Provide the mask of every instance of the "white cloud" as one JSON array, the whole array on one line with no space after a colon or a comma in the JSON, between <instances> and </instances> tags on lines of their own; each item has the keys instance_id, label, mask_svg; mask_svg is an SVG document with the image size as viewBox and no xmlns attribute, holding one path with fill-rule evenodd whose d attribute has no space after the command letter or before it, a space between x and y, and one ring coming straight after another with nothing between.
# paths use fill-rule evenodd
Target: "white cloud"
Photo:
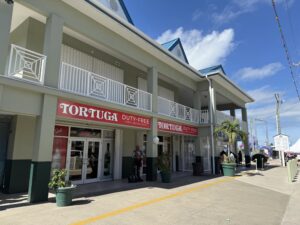
<instances>
[{"instance_id":1,"label":"white cloud","mask_svg":"<svg viewBox=\"0 0 300 225\"><path fill-rule=\"evenodd\" d=\"M273 142L272 138L276 133L276 117L275 119L276 111L276 107L274 93L279 93L283 100L287 98L284 92L276 90L270 86L266 85L256 89L246 92L253 97L256 101L248 105L248 118L256 118L264 120L268 122L270 142ZM300 136L300 132L298 124L300 123L300 104L298 98L292 98L282 102L280 106L280 110L281 124L282 132L290 136L293 141L297 140ZM256 124L258 132L258 137L262 145L265 138L264 128L264 123L257 122Z\"/></svg>"},{"instance_id":2,"label":"white cloud","mask_svg":"<svg viewBox=\"0 0 300 225\"><path fill-rule=\"evenodd\" d=\"M214 65L223 63L226 57L230 54L234 47L234 29L226 29L221 32L216 31L212 31L211 33L204 35L202 31L195 29L189 30L185 30L181 27L180 27L174 31L168 30L161 34L156 40L160 43L164 43L171 40L176 38L180 38L181 40L187 56L191 65L197 69L200 69Z\"/></svg>"},{"instance_id":3,"label":"white cloud","mask_svg":"<svg viewBox=\"0 0 300 225\"><path fill-rule=\"evenodd\" d=\"M282 64L278 62L274 63L271 63L266 65L259 68L247 67L241 69L237 72L235 76L242 80L251 80L264 79L264 78L272 76L276 74L284 68Z\"/></svg>"},{"instance_id":4,"label":"white cloud","mask_svg":"<svg viewBox=\"0 0 300 225\"><path fill-rule=\"evenodd\" d=\"M215 23L220 25L221 24L227 23L231 21L241 15L255 11L258 7L258 5L263 4L271 4L271 0L231 0L229 4L220 12L216 12L212 13L212 18ZM289 7L294 3L294 0L277 0L275 4L284 4L284 8Z\"/></svg>"}]
</instances>

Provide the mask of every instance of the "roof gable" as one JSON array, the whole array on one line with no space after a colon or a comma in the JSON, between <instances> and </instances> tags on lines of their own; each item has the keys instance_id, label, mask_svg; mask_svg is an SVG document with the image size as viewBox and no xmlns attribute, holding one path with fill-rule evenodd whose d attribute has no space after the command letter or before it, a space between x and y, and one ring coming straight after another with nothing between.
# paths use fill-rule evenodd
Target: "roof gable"
<instances>
[{"instance_id":1,"label":"roof gable","mask_svg":"<svg viewBox=\"0 0 300 225\"><path fill-rule=\"evenodd\" d=\"M124 19L133 25L134 25L132 20L124 3L123 0L86 0L86 1L98 9L101 10L100 7L103 6L107 8L116 15Z\"/></svg>"},{"instance_id":2,"label":"roof gable","mask_svg":"<svg viewBox=\"0 0 300 225\"><path fill-rule=\"evenodd\" d=\"M200 68L199 72L204 75L215 73L221 72L222 73L225 75L226 75L225 71L222 66L223 65L215 65L217 66L212 66L207 68L201 69Z\"/></svg>"},{"instance_id":3,"label":"roof gable","mask_svg":"<svg viewBox=\"0 0 300 225\"><path fill-rule=\"evenodd\" d=\"M189 63L184 50L181 42L179 38L172 40L168 42L162 44L163 47L171 52L176 56L188 64L190 64Z\"/></svg>"}]
</instances>

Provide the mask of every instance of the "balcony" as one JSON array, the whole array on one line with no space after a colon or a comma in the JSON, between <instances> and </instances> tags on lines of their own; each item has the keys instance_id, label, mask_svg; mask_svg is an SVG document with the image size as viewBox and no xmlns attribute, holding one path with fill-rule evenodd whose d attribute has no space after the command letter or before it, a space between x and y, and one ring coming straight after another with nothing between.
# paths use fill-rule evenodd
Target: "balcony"
<instances>
[{"instance_id":1,"label":"balcony","mask_svg":"<svg viewBox=\"0 0 300 225\"><path fill-rule=\"evenodd\" d=\"M165 98L159 96L158 99L158 112L159 114L171 117L182 120L191 122L196 123L198 124L200 119L200 114L199 110L194 109L175 102L169 100Z\"/></svg>"},{"instance_id":2,"label":"balcony","mask_svg":"<svg viewBox=\"0 0 300 225\"><path fill-rule=\"evenodd\" d=\"M73 93L89 97L131 107L146 111L152 111L152 94L149 93L124 84L107 78L100 75L83 69L67 63L62 62L61 66L60 75L59 88L64 91Z\"/></svg>"},{"instance_id":3,"label":"balcony","mask_svg":"<svg viewBox=\"0 0 300 225\"><path fill-rule=\"evenodd\" d=\"M226 120L233 121L236 119L239 121L240 129L243 131L247 132L248 130L248 123L244 121L238 119L232 116L226 114L222 112L217 110L216 113L216 117L215 115L216 120L216 124L219 125Z\"/></svg>"},{"instance_id":4,"label":"balcony","mask_svg":"<svg viewBox=\"0 0 300 225\"><path fill-rule=\"evenodd\" d=\"M209 110L201 110L200 113L200 122L199 120L200 124L208 124L210 122L209 117Z\"/></svg>"},{"instance_id":5,"label":"balcony","mask_svg":"<svg viewBox=\"0 0 300 225\"><path fill-rule=\"evenodd\" d=\"M44 81L45 70L46 62L46 56L29 50L15 45L11 45L11 48L8 69L8 76L12 78L19 79L37 84L43 85Z\"/></svg>"}]
</instances>

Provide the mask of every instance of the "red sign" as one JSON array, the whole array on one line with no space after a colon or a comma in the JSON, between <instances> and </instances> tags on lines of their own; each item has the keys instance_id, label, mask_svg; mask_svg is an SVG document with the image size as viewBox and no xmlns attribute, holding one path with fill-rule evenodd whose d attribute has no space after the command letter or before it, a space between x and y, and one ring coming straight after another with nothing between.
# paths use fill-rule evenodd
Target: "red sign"
<instances>
[{"instance_id":1,"label":"red sign","mask_svg":"<svg viewBox=\"0 0 300 225\"><path fill-rule=\"evenodd\" d=\"M142 128L150 128L150 118L145 117L126 113L116 111L102 108L93 106L86 105L63 100L59 99L57 107L57 115L62 117L94 121L124 125Z\"/></svg>"},{"instance_id":2,"label":"red sign","mask_svg":"<svg viewBox=\"0 0 300 225\"><path fill-rule=\"evenodd\" d=\"M56 125L54 131L54 136L61 136L68 137L69 129L69 127L64 126Z\"/></svg>"},{"instance_id":3,"label":"red sign","mask_svg":"<svg viewBox=\"0 0 300 225\"><path fill-rule=\"evenodd\" d=\"M167 131L169 132L183 134L188 135L192 135L196 136L198 135L198 131L197 127L190 126L166 121L158 121L158 130L163 131Z\"/></svg>"}]
</instances>

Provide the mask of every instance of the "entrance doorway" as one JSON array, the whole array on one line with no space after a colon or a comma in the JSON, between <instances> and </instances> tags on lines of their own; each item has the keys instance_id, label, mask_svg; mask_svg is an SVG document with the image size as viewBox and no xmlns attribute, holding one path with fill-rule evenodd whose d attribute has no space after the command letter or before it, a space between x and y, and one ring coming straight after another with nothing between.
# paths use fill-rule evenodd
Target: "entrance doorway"
<instances>
[{"instance_id":1,"label":"entrance doorway","mask_svg":"<svg viewBox=\"0 0 300 225\"><path fill-rule=\"evenodd\" d=\"M102 148L103 160L104 158L103 162L102 179L111 179L113 176L113 167L114 149L114 145L112 140L105 140L104 139Z\"/></svg>"},{"instance_id":2,"label":"entrance doorway","mask_svg":"<svg viewBox=\"0 0 300 225\"><path fill-rule=\"evenodd\" d=\"M114 149L113 140L106 140L87 138L70 138L68 149L67 164L68 172L67 176L67 180L68 180L75 184L81 184L95 182L101 180L108 179L112 179L113 175L113 169Z\"/></svg>"},{"instance_id":3,"label":"entrance doorway","mask_svg":"<svg viewBox=\"0 0 300 225\"><path fill-rule=\"evenodd\" d=\"M200 140L200 145L202 149L203 159L203 171L206 173L210 173L211 171L211 164L210 147L209 138L208 136L206 137L201 137Z\"/></svg>"},{"instance_id":4,"label":"entrance doorway","mask_svg":"<svg viewBox=\"0 0 300 225\"><path fill-rule=\"evenodd\" d=\"M0 119L0 189L2 189L3 185L3 181L5 165L7 154L7 148L9 136L10 124L11 117L7 116L2 116L1 114Z\"/></svg>"}]
</instances>

